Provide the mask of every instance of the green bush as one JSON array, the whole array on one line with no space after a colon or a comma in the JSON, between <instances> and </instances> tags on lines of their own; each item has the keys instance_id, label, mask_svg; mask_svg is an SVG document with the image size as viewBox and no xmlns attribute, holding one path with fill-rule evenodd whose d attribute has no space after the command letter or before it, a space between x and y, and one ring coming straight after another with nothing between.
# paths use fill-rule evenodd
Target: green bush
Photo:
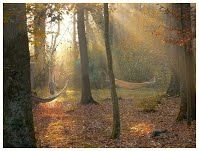
<instances>
[{"instance_id":1,"label":"green bush","mask_svg":"<svg viewBox=\"0 0 199 151\"><path fill-rule=\"evenodd\" d=\"M145 99L141 100L140 105L140 107L142 111L147 113L151 112L155 112L158 104L158 96L150 96L152 97L143 98Z\"/></svg>"}]
</instances>

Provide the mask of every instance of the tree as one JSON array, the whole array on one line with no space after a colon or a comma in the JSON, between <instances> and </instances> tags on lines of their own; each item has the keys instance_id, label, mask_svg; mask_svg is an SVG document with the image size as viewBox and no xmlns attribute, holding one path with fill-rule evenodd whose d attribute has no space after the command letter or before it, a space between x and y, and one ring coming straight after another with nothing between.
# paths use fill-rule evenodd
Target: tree
<instances>
[{"instance_id":1,"label":"tree","mask_svg":"<svg viewBox=\"0 0 199 151\"><path fill-rule=\"evenodd\" d=\"M173 28L177 30L178 31L175 31L173 35L169 31L170 35L170 36L174 36L171 38L174 42L176 38L177 39L176 43L170 43L172 44L170 54L169 52L169 57L172 58L171 61L172 62L170 66L171 66L172 76L174 76L175 75L179 81L180 96L181 100L180 109L179 113L177 117L177 121L180 121L187 118L187 114L186 116L187 110L187 104L186 97L187 99L186 92L186 78L185 73L186 75L185 66L185 55L183 46L180 46L177 41L182 39L182 35L180 34L175 33L178 32L182 30L181 15L181 4L171 4L171 8L172 12L176 12L176 15L170 14L167 15L172 15L168 17L169 23L170 21L169 28L171 29ZM170 83L171 85L171 80ZM170 86L168 89L169 90ZM176 65L177 64L179 65Z\"/></svg>"},{"instance_id":2,"label":"tree","mask_svg":"<svg viewBox=\"0 0 199 151\"><path fill-rule=\"evenodd\" d=\"M30 71L30 60L28 40L26 22L26 8L25 4L16 4L4 4L3 9L4 24L3 25L3 38L4 50L3 48L4 56L3 64L4 68L4 88L4 106L3 123L4 131L3 129L4 137L4 147L36 147L36 143L34 135L33 117L32 112L31 94Z\"/></svg>"},{"instance_id":3,"label":"tree","mask_svg":"<svg viewBox=\"0 0 199 151\"><path fill-rule=\"evenodd\" d=\"M88 67L89 62L88 60L87 43L85 33L84 13L84 8L83 4L79 4L77 10L77 24L78 32L79 48L80 52L81 68L81 76L82 86L81 101L79 101L83 104L96 103L93 98L91 92L89 76Z\"/></svg>"},{"instance_id":4,"label":"tree","mask_svg":"<svg viewBox=\"0 0 199 151\"><path fill-rule=\"evenodd\" d=\"M181 51L181 47L180 46L175 44L167 43L166 45L165 43L166 49L166 50L168 57L171 72L171 76L169 86L168 86L166 94L170 96L176 96L180 94L180 88L179 71L179 51ZM165 16L165 23L168 29L178 29L180 24L179 22L179 18L178 21L173 15L166 13ZM166 38L172 39L175 39L179 36L176 31L172 31L172 30L168 32L166 32ZM173 11L175 11L177 8L177 4L167 4L168 9L170 9Z\"/></svg>"},{"instance_id":5,"label":"tree","mask_svg":"<svg viewBox=\"0 0 199 151\"><path fill-rule=\"evenodd\" d=\"M55 77L54 73L55 61L55 55L57 44L56 46L57 42L57 39L60 33L60 21L58 18L57 25L57 31L54 36L52 34L52 39L50 48L49 63L49 81L48 79L49 83L49 86L50 94L55 94L56 88Z\"/></svg>"},{"instance_id":6,"label":"tree","mask_svg":"<svg viewBox=\"0 0 199 151\"><path fill-rule=\"evenodd\" d=\"M181 99L180 110L179 112L176 120L179 121L184 120L182 119L186 119L187 115L186 117L187 108L187 104L186 97L187 99L186 92L186 76L185 78L186 71L184 67L185 67L185 57L184 50L181 49L180 53L179 54L179 59L180 73L179 71L180 76L179 74L180 80L180 97Z\"/></svg>"},{"instance_id":7,"label":"tree","mask_svg":"<svg viewBox=\"0 0 199 151\"><path fill-rule=\"evenodd\" d=\"M79 54L78 52L78 48L76 38L76 33L77 35L76 30L77 26L76 28L76 21L77 23L76 18L76 14L74 11L73 16L73 43L71 44L73 44L74 58L77 59Z\"/></svg>"},{"instance_id":8,"label":"tree","mask_svg":"<svg viewBox=\"0 0 199 151\"><path fill-rule=\"evenodd\" d=\"M186 77L186 86L187 104L187 120L188 124L191 124L191 120L197 119L196 118L196 90L194 74L195 75L194 63L195 59L194 60L194 55L192 47L192 37L191 22L191 18L190 9L191 11L190 3L186 3L188 4L181 4L181 13L182 31L182 36L184 40L187 40L185 46L185 59Z\"/></svg>"},{"instance_id":9,"label":"tree","mask_svg":"<svg viewBox=\"0 0 199 151\"><path fill-rule=\"evenodd\" d=\"M120 118L119 109L117 93L116 92L115 79L113 71L112 62L112 54L110 49L109 38L109 18L108 5L106 2L104 5L104 12L105 30L105 44L107 57L108 65L108 73L110 81L111 93L111 97L113 105L113 123L112 138L119 138L120 134Z\"/></svg>"},{"instance_id":10,"label":"tree","mask_svg":"<svg viewBox=\"0 0 199 151\"><path fill-rule=\"evenodd\" d=\"M193 97L192 102L193 100L192 107L192 113L193 119L196 119L196 4L194 3L192 3L190 4L191 8L191 23L192 39L191 41L192 45L192 61L193 65L192 66L192 70L194 74L192 75L193 77L192 76L193 80L192 78L193 88Z\"/></svg>"},{"instance_id":11,"label":"tree","mask_svg":"<svg viewBox=\"0 0 199 151\"><path fill-rule=\"evenodd\" d=\"M167 90L166 94L170 96L175 96L179 95L180 91L180 85L178 76L176 72L177 71L172 71L171 76L171 77L168 89Z\"/></svg>"},{"instance_id":12,"label":"tree","mask_svg":"<svg viewBox=\"0 0 199 151\"><path fill-rule=\"evenodd\" d=\"M37 82L38 81L36 85L37 85L40 87L44 87L45 83L46 85L48 81L48 78L46 72L48 72L48 68L46 68L45 61L45 47L46 35L45 31L46 22L45 24L46 16L46 4L35 4L34 17L34 28L33 32L34 36L34 44L35 54L36 72L36 77L38 78Z\"/></svg>"},{"instance_id":13,"label":"tree","mask_svg":"<svg viewBox=\"0 0 199 151\"><path fill-rule=\"evenodd\" d=\"M188 125L190 125L192 120L196 120L196 94L195 75L195 53L192 44L192 35L193 35L191 27L191 21L190 4L188 3L186 4L179 4L179 7L181 11L181 18L180 16L182 30L181 28L181 30L182 40L184 44L184 47L181 56L181 73L182 71L181 76L180 82L181 86L181 106L179 114L177 118L178 121L185 119L187 119Z\"/></svg>"}]
</instances>

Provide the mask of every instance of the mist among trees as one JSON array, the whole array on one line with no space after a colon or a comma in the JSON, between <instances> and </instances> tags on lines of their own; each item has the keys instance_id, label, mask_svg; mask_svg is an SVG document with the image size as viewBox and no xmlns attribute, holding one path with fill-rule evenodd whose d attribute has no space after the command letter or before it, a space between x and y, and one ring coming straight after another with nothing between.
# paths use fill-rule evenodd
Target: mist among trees
<instances>
[{"instance_id":1,"label":"mist among trees","mask_svg":"<svg viewBox=\"0 0 199 151\"><path fill-rule=\"evenodd\" d=\"M140 147L163 148L167 147L196 148L196 4L188 3L104 3L3 3L3 93L4 97L3 104L3 144L5 148L36 147L67 147L89 148L108 147L113 148L121 147L136 148Z\"/></svg>"}]
</instances>

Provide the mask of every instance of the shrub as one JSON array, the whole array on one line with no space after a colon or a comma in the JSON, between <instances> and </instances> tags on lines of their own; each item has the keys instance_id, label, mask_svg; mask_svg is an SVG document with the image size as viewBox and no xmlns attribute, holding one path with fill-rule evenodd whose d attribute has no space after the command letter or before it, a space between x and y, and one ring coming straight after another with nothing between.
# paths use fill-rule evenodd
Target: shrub
<instances>
[{"instance_id":1,"label":"shrub","mask_svg":"<svg viewBox=\"0 0 199 151\"><path fill-rule=\"evenodd\" d=\"M140 105L140 109L141 107L142 111L147 113L151 112L155 112L158 104L158 97L156 96L150 96L152 97L143 98L145 99L141 100Z\"/></svg>"}]
</instances>

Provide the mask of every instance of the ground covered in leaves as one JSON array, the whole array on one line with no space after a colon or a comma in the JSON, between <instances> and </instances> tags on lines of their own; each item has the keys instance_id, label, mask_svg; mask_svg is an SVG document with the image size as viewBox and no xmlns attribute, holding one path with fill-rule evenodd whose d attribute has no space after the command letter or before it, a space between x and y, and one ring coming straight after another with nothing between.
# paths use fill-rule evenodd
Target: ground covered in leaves
<instances>
[{"instance_id":1,"label":"ground covered in leaves","mask_svg":"<svg viewBox=\"0 0 199 151\"><path fill-rule=\"evenodd\" d=\"M143 110L139 108L139 101L132 98L120 98L119 103L120 107L121 125L121 137L117 140L112 140L110 137L112 125L112 104L110 99L106 99L98 105L81 105L74 101L67 100L61 101L56 101L60 98L52 102L38 105L33 108L35 129L38 147L110 147L180 147L196 147L196 126L195 121L189 128L184 120L184 122L175 122L179 110L180 98L173 98L161 99L156 109L152 112L143 112ZM166 130L166 132L158 136L152 136L153 130Z\"/></svg>"}]
</instances>

